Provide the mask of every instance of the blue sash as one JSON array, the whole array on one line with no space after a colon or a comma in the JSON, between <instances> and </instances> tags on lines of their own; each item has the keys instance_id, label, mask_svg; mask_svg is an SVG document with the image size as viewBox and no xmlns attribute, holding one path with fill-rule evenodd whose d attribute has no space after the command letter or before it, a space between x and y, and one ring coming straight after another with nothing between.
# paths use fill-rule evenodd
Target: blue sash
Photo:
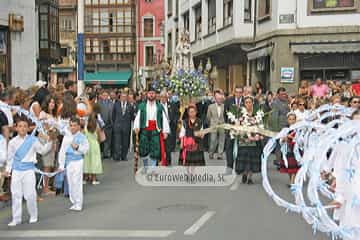
<instances>
[{"instance_id":1,"label":"blue sash","mask_svg":"<svg viewBox=\"0 0 360 240\"><path fill-rule=\"evenodd\" d=\"M21 146L18 148L14 156L13 163L13 167L12 165L13 170L21 171L25 171L35 169L35 165L34 162L22 162L22 161L26 156L30 150L37 139L35 136L29 135L25 138L25 139Z\"/></svg>"},{"instance_id":2,"label":"blue sash","mask_svg":"<svg viewBox=\"0 0 360 240\"><path fill-rule=\"evenodd\" d=\"M83 159L84 158L84 154L82 154L74 150L71 145L67 147L66 153L66 157L65 162L67 163L70 161L78 161ZM84 141L85 137L83 134L79 133L75 135L73 140L72 143L79 145Z\"/></svg>"}]
</instances>

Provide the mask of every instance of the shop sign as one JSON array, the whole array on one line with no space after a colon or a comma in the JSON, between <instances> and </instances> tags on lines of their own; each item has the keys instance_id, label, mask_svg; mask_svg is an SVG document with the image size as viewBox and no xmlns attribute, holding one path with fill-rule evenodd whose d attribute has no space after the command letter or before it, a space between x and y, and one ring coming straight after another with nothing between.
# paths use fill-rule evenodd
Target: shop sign
<instances>
[{"instance_id":1,"label":"shop sign","mask_svg":"<svg viewBox=\"0 0 360 240\"><path fill-rule=\"evenodd\" d=\"M293 67L282 67L281 70L281 83L294 83L294 72L295 72Z\"/></svg>"}]
</instances>

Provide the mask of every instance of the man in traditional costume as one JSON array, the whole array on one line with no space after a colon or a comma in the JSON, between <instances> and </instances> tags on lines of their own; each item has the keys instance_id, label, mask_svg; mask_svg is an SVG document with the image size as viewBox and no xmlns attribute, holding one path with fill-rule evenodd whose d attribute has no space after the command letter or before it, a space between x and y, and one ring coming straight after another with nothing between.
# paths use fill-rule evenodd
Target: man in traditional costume
<instances>
[{"instance_id":1,"label":"man in traditional costume","mask_svg":"<svg viewBox=\"0 0 360 240\"><path fill-rule=\"evenodd\" d=\"M160 161L162 166L166 166L165 147L164 141L167 137L170 132L169 121L165 111L163 107L160 103L156 102L156 93L154 88L150 88L147 94L147 100L143 102L138 105L138 111L136 117L134 121L134 129L135 133L139 135L139 153L140 157L143 161L145 169L150 165L151 167L157 166Z\"/></svg>"}]
</instances>

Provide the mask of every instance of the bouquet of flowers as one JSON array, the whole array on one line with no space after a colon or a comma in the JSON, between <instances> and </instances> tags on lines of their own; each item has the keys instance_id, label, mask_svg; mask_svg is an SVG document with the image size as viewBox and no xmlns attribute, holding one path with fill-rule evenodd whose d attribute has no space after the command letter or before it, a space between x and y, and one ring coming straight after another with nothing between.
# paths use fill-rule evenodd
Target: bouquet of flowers
<instances>
[{"instance_id":1,"label":"bouquet of flowers","mask_svg":"<svg viewBox=\"0 0 360 240\"><path fill-rule=\"evenodd\" d=\"M246 109L243 107L244 108L231 107L227 113L227 116L231 123L232 123L239 126L248 127L258 127L264 129L263 119L265 115L264 111L260 109L254 110L255 114L254 116L248 113ZM232 139L236 139L248 142L251 141L258 141L263 139L262 135L257 134L253 134L247 133L240 131L234 130L230 130L230 135Z\"/></svg>"},{"instance_id":2,"label":"bouquet of flowers","mask_svg":"<svg viewBox=\"0 0 360 240\"><path fill-rule=\"evenodd\" d=\"M208 81L204 75L199 71L195 70L187 71L180 69L172 76L168 77L164 74L160 79L152 81L152 86L160 91L165 88L168 90L181 97L186 96L192 97L196 97L204 95L204 94L208 88Z\"/></svg>"}]
</instances>

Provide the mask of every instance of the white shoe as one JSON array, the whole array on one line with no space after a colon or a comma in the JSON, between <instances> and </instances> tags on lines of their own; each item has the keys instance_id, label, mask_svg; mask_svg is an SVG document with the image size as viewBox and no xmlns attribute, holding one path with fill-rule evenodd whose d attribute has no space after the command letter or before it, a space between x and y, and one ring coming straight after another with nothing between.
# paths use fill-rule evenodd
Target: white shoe
<instances>
[{"instance_id":1,"label":"white shoe","mask_svg":"<svg viewBox=\"0 0 360 240\"><path fill-rule=\"evenodd\" d=\"M36 218L30 218L29 223L30 224L37 223L38 221L38 219Z\"/></svg>"},{"instance_id":2,"label":"white shoe","mask_svg":"<svg viewBox=\"0 0 360 240\"><path fill-rule=\"evenodd\" d=\"M82 208L77 206L73 206L69 208L69 210L74 211L82 211Z\"/></svg>"},{"instance_id":3,"label":"white shoe","mask_svg":"<svg viewBox=\"0 0 360 240\"><path fill-rule=\"evenodd\" d=\"M83 185L86 185L87 183L87 181L83 181Z\"/></svg>"},{"instance_id":4,"label":"white shoe","mask_svg":"<svg viewBox=\"0 0 360 240\"><path fill-rule=\"evenodd\" d=\"M11 221L8 225L9 227L13 227L19 224L21 224L21 222Z\"/></svg>"},{"instance_id":5,"label":"white shoe","mask_svg":"<svg viewBox=\"0 0 360 240\"><path fill-rule=\"evenodd\" d=\"M92 181L92 185L99 185L101 183L98 181Z\"/></svg>"}]
</instances>

